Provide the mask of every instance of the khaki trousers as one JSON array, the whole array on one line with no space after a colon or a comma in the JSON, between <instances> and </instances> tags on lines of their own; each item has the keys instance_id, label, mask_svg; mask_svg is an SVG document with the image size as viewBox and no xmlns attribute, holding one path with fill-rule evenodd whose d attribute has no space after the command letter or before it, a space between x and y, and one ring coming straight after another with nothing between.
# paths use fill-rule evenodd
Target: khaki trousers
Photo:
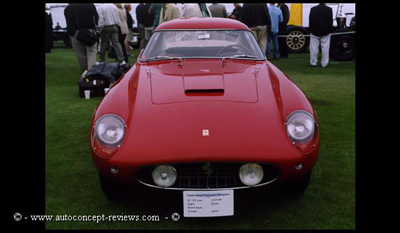
<instances>
[{"instance_id":1,"label":"khaki trousers","mask_svg":"<svg viewBox=\"0 0 400 233\"><path fill-rule=\"evenodd\" d=\"M75 36L71 37L72 47L77 58L78 62L81 72L85 72L83 71L88 70L96 63L97 43L96 43L92 46L87 46L80 42L80 41L76 40L76 37L78 33L78 30L75 35Z\"/></svg>"},{"instance_id":2,"label":"khaki trousers","mask_svg":"<svg viewBox=\"0 0 400 233\"><path fill-rule=\"evenodd\" d=\"M259 45L264 55L266 52L267 34L267 26L265 25L266 26L261 26L251 27L250 29L256 38Z\"/></svg>"}]
</instances>

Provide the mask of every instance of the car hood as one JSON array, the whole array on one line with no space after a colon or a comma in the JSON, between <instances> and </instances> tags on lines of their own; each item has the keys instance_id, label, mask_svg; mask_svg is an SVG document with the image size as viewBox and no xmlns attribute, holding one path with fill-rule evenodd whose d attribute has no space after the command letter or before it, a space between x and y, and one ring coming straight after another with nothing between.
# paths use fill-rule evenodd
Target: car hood
<instances>
[{"instance_id":1,"label":"car hood","mask_svg":"<svg viewBox=\"0 0 400 233\"><path fill-rule=\"evenodd\" d=\"M258 101L257 90L257 85L254 74L254 65L250 64L234 62L225 62L215 59L206 62L197 60L186 60L163 63L154 66L147 72L151 72L151 82L152 102L155 104L164 104L197 101L228 101L248 103L254 103Z\"/></svg>"},{"instance_id":2,"label":"car hood","mask_svg":"<svg viewBox=\"0 0 400 233\"><path fill-rule=\"evenodd\" d=\"M270 161L278 159L292 158L296 154L300 155L290 142L286 133L284 121L279 111L270 80L266 62L246 61L230 61L223 67L220 61L201 65L195 62L188 62L181 64L182 68L177 68L179 61L173 62L164 62L157 65L140 65L130 81L128 98L129 114L126 119L127 131L118 153L111 158L115 162L129 161L138 165L143 164L171 162L206 161L226 161L230 160L239 161ZM224 94L219 96L210 93L202 93L205 95L188 96L184 93L187 86L191 88L217 89L224 87ZM211 82L196 82L203 79ZM203 134L206 129L209 134ZM185 81L188 77L193 80Z\"/></svg>"}]
</instances>

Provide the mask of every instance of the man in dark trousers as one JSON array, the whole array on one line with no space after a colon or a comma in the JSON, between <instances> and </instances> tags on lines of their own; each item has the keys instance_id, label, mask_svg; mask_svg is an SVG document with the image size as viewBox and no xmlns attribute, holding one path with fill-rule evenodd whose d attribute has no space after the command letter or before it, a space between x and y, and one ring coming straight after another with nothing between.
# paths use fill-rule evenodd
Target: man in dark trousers
<instances>
[{"instance_id":1,"label":"man in dark trousers","mask_svg":"<svg viewBox=\"0 0 400 233\"><path fill-rule=\"evenodd\" d=\"M322 54L321 63L321 67L327 67L329 62L330 36L332 29L333 19L332 8L328 7L325 3L320 3L319 5L312 8L311 9L309 17L310 41L310 66L315 67L317 66L318 59L319 47L321 45Z\"/></svg>"},{"instance_id":2,"label":"man in dark trousers","mask_svg":"<svg viewBox=\"0 0 400 233\"><path fill-rule=\"evenodd\" d=\"M252 32L255 36L260 46L264 55L266 52L266 47L267 37L272 31L271 25L271 21L269 11L267 5L264 3L243 3L242 13L239 20L240 21L249 27Z\"/></svg>"},{"instance_id":3,"label":"man in dark trousers","mask_svg":"<svg viewBox=\"0 0 400 233\"><path fill-rule=\"evenodd\" d=\"M289 21L290 16L290 12L288 7L286 4L282 3L278 3L278 7L281 9L283 18L283 22L279 23L279 35L285 36L286 35L287 25ZM278 37L278 41L279 47L280 58L288 58L288 49L286 43L286 37Z\"/></svg>"}]
</instances>

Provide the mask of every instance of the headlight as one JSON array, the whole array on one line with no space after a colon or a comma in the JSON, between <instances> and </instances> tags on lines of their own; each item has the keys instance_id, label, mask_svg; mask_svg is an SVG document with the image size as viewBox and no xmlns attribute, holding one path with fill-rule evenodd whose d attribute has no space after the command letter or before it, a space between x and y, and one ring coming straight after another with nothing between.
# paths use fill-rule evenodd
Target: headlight
<instances>
[{"instance_id":1,"label":"headlight","mask_svg":"<svg viewBox=\"0 0 400 233\"><path fill-rule=\"evenodd\" d=\"M172 166L168 165L160 165L155 168L152 173L152 178L156 185L163 187L168 187L172 186L175 182L177 178L177 172Z\"/></svg>"},{"instance_id":2,"label":"headlight","mask_svg":"<svg viewBox=\"0 0 400 233\"><path fill-rule=\"evenodd\" d=\"M315 122L314 118L311 114L307 112L302 110L297 110L299 111L295 111L289 115L286 122L286 126L287 132L292 141L297 142L303 142L308 141L313 137L315 130Z\"/></svg>"},{"instance_id":3,"label":"headlight","mask_svg":"<svg viewBox=\"0 0 400 233\"><path fill-rule=\"evenodd\" d=\"M263 170L261 166L255 163L248 163L243 165L242 165L239 172L239 176L242 183L249 186L253 186L258 184L262 181L263 177Z\"/></svg>"},{"instance_id":4,"label":"headlight","mask_svg":"<svg viewBox=\"0 0 400 233\"><path fill-rule=\"evenodd\" d=\"M121 142L124 137L125 131L125 124L123 120L119 117L115 115L104 115L97 120L94 129L96 137L103 143L107 145L117 145Z\"/></svg>"}]
</instances>

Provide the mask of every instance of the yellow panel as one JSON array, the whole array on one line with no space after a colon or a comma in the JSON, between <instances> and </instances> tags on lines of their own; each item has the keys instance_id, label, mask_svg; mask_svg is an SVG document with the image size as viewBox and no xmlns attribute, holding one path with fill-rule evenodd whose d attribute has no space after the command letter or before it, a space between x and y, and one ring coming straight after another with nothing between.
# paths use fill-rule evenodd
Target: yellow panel
<instances>
[{"instance_id":1,"label":"yellow panel","mask_svg":"<svg viewBox=\"0 0 400 233\"><path fill-rule=\"evenodd\" d=\"M290 16L289 20L288 25L302 26L302 18L303 8L303 4L291 4L290 7Z\"/></svg>"}]
</instances>

